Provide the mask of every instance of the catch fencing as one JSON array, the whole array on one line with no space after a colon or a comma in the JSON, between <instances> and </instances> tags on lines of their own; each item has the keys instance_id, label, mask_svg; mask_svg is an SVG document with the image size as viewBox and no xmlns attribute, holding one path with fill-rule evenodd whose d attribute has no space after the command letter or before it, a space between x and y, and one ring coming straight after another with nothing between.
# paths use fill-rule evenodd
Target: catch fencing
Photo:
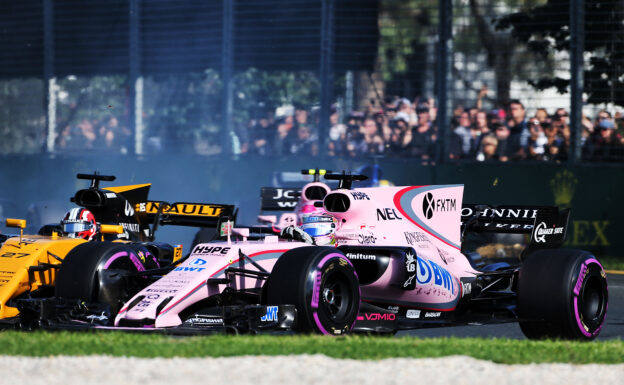
<instances>
[{"instance_id":1,"label":"catch fencing","mask_svg":"<svg viewBox=\"0 0 624 385\"><path fill-rule=\"evenodd\" d=\"M408 101L413 115L421 104L430 108L430 120L436 127L429 159L439 162L451 160L453 133L461 109L479 108L493 115L509 117L509 101L519 99L530 117L542 107L551 115L560 107L570 116L569 156L560 161L575 163L583 160L583 146L599 123L598 112L607 110L616 129L622 130L621 112L624 101L624 59L623 24L624 6L620 0L595 1L397 0L98 0L86 2L71 0L22 0L0 4L0 68L1 132L0 153L83 154L97 152L145 155L168 153L190 153L208 156L240 156L255 149L261 138L251 129L264 119L270 122L273 135L281 136L279 125L310 125L313 138L303 142L313 156L333 155L328 145L346 126L367 116L380 116L379 121L394 121L402 100ZM387 147L382 156L393 152Z\"/></svg>"}]
</instances>

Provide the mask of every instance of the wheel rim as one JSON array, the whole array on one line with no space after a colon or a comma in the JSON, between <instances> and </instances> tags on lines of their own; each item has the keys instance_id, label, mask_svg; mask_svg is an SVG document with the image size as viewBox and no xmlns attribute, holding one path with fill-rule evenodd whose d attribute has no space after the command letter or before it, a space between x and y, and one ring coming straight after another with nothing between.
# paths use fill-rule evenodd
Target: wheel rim
<instances>
[{"instance_id":1,"label":"wheel rim","mask_svg":"<svg viewBox=\"0 0 624 385\"><path fill-rule=\"evenodd\" d=\"M582 290L580 298L581 308L580 309L584 319L592 323L601 323L605 312L605 288L599 276L591 275L593 276L589 276Z\"/></svg>"},{"instance_id":2,"label":"wheel rim","mask_svg":"<svg viewBox=\"0 0 624 385\"><path fill-rule=\"evenodd\" d=\"M327 316L329 318L333 321L339 321L347 315L352 301L353 294L350 288L348 278L343 274L339 272L332 272L324 277L321 287L321 292L322 296L319 306Z\"/></svg>"}]
</instances>

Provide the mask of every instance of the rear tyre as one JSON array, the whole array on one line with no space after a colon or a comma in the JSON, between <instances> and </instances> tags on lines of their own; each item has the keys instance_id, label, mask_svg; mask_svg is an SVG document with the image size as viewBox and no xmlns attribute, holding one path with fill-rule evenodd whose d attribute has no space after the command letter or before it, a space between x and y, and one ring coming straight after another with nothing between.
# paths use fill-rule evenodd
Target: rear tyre
<instances>
[{"instance_id":1,"label":"rear tyre","mask_svg":"<svg viewBox=\"0 0 624 385\"><path fill-rule=\"evenodd\" d=\"M532 339L554 338L584 340L594 339L599 333L605 321L608 304L608 293L606 275L599 261L592 254L580 250L558 249L556 250L542 250L532 253L521 266L518 284L518 315L520 319L520 328L527 338Z\"/></svg>"},{"instance_id":2,"label":"rear tyre","mask_svg":"<svg viewBox=\"0 0 624 385\"><path fill-rule=\"evenodd\" d=\"M70 251L65 258L58 273L55 286L55 296L67 299L76 299L91 303L101 303L110 306L112 315L115 315L122 304L145 285L140 282L143 278L128 279L125 273L130 272L145 271L145 258L128 245L118 243L100 242L80 244Z\"/></svg>"},{"instance_id":3,"label":"rear tyre","mask_svg":"<svg viewBox=\"0 0 624 385\"><path fill-rule=\"evenodd\" d=\"M269 305L294 304L297 310L295 331L306 333L317 333L333 335L339 335L347 333L352 329L359 311L360 293L358 278L351 262L340 252L332 247L303 247L291 250L283 254L275 264L271 273L270 284L265 288L266 300Z\"/></svg>"}]
</instances>

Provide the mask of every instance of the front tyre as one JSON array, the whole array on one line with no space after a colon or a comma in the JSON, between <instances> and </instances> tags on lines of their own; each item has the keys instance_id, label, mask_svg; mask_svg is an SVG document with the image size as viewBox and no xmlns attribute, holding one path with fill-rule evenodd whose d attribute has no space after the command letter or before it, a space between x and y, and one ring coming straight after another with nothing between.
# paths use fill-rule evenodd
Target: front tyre
<instances>
[{"instance_id":1,"label":"front tyre","mask_svg":"<svg viewBox=\"0 0 624 385\"><path fill-rule=\"evenodd\" d=\"M353 266L349 260L340 252L332 247L303 247L290 250L280 257L273 268L270 279L270 284L265 288L266 300L269 305L293 304L297 310L297 317L294 329L299 332L338 335L347 333L352 329L359 311L360 297L359 282Z\"/></svg>"},{"instance_id":2,"label":"front tyre","mask_svg":"<svg viewBox=\"0 0 624 385\"><path fill-rule=\"evenodd\" d=\"M531 339L556 338L582 340L591 340L597 336L604 324L608 303L608 292L606 275L599 261L590 253L578 250L561 249L559 250L542 250L531 254L521 267L518 285L518 314L521 319L520 326L525 336Z\"/></svg>"},{"instance_id":3,"label":"front tyre","mask_svg":"<svg viewBox=\"0 0 624 385\"><path fill-rule=\"evenodd\" d=\"M146 270L146 265L152 266L151 255L145 250L132 248L129 244L105 242L91 242L79 245L70 251L65 258L58 273L55 286L55 296L67 299L76 299L92 303L102 303L110 306L112 314L116 314L122 304L147 284L141 276L130 280L126 278L127 273L133 273Z\"/></svg>"}]
</instances>

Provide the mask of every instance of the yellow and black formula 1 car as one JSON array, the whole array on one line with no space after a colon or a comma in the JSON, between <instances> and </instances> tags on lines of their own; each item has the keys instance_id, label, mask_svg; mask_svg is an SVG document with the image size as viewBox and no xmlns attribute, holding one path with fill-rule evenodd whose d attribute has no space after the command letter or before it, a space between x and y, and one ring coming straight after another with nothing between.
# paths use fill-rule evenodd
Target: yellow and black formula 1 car
<instances>
[{"instance_id":1,"label":"yellow and black formula 1 car","mask_svg":"<svg viewBox=\"0 0 624 385\"><path fill-rule=\"evenodd\" d=\"M97 234L93 240L67 237L60 225L47 225L42 227L37 235L24 235L23 230L27 224L24 219L6 219L6 225L20 230L19 236L3 236L0 242L0 326L24 326L24 311L42 312L42 299L54 297L102 304L108 308L107 312L114 315L119 305L154 279L148 273L138 274L149 270L153 272L175 266L182 258L182 247L154 241L154 233L158 226L166 224L193 226L218 226L223 218L232 218L235 214L233 206L227 205L189 203L168 203L160 201L148 201L147 197L151 184L99 188L99 181L113 181L116 177L95 174L78 174L78 179L91 179L91 186L87 189L79 190L70 201L90 211L97 222Z\"/></svg>"}]
</instances>

